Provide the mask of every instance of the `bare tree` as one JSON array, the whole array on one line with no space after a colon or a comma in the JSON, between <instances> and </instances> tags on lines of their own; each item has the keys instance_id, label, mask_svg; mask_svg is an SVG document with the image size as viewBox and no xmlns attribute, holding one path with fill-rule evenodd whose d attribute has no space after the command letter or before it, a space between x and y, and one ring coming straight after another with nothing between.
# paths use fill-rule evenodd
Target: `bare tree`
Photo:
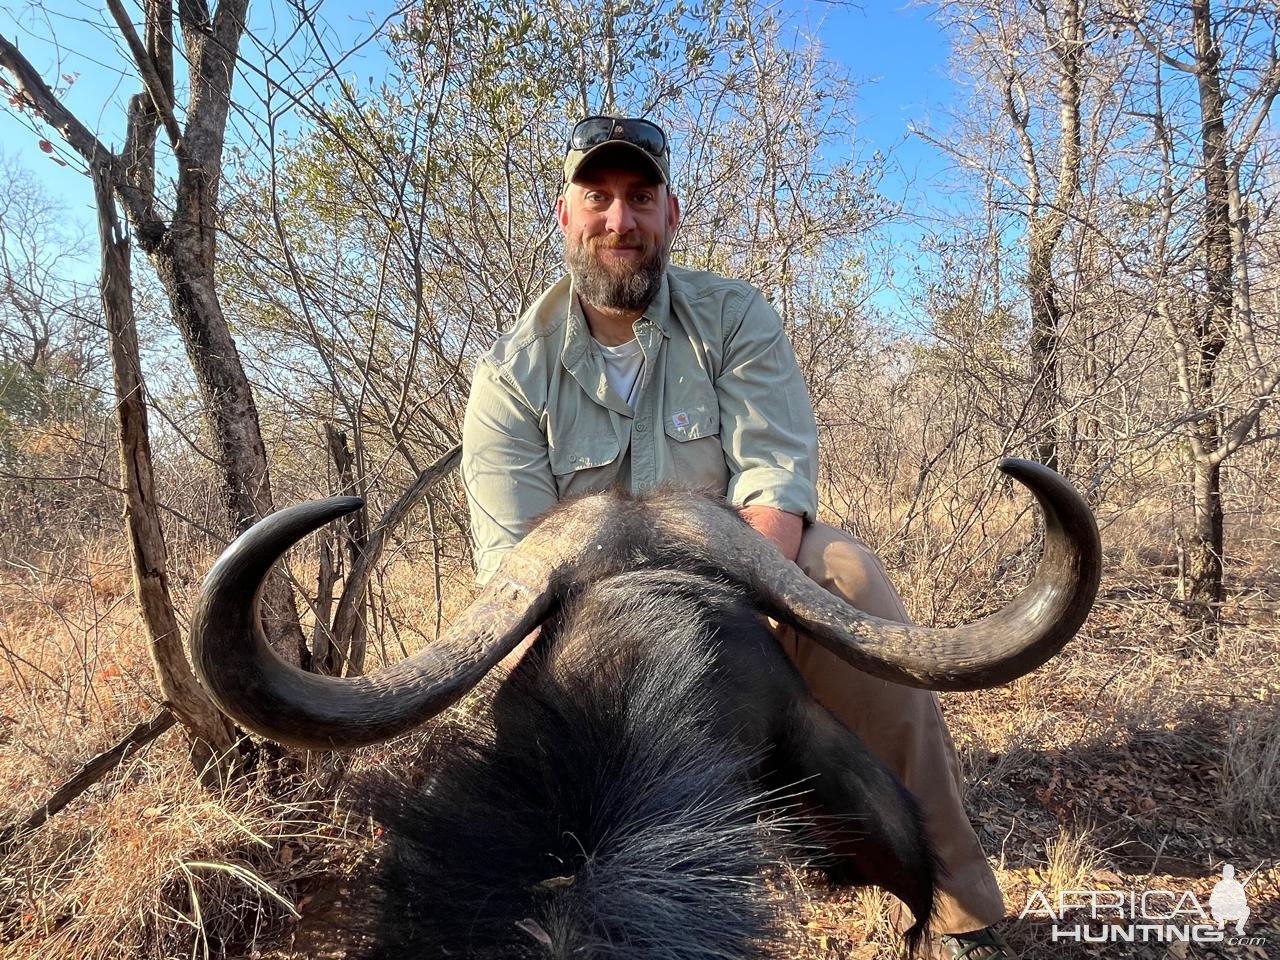
<instances>
[{"instance_id":1,"label":"bare tree","mask_svg":"<svg viewBox=\"0 0 1280 960\"><path fill-rule=\"evenodd\" d=\"M1217 647L1220 610L1226 597L1223 569L1225 545L1222 469L1228 458L1254 438L1254 430L1280 382L1280 357L1266 355L1260 347L1253 307L1251 250L1272 206L1257 203L1264 185L1258 176L1269 160L1268 117L1280 87L1280 12L1255 6L1192 0L1185 6L1123 7L1111 16L1126 26L1149 55L1145 65L1153 98L1149 116L1160 174L1156 253L1149 266L1157 309L1172 348L1180 404L1179 433L1184 438L1192 477L1192 521L1187 544L1187 599L1195 646L1210 652ZM1194 113L1187 112L1169 91L1181 76L1194 84ZM1233 383L1232 367L1243 367L1243 376ZM1200 180L1200 199L1190 188L1193 180ZM1195 144L1194 155L1183 144Z\"/></svg>"},{"instance_id":2,"label":"bare tree","mask_svg":"<svg viewBox=\"0 0 1280 960\"><path fill-rule=\"evenodd\" d=\"M962 0L945 5L946 22L965 35L960 45L965 69L971 73L975 99L987 100L994 109L981 111L959 126L961 131L942 142L925 133L968 167L992 174L1013 192L1012 204L1025 223L1025 269L1023 280L1029 318L1028 355L1030 369L1028 395L1023 414L1036 458L1057 469L1060 462L1059 437L1064 411L1062 372L1065 314L1059 275L1064 267L1058 262L1065 230L1080 214L1083 153L1082 105L1086 78L1091 71L1088 14L1084 0ZM1016 154L1016 167L1001 156L1007 150ZM989 126L974 140L975 121Z\"/></svg>"},{"instance_id":3,"label":"bare tree","mask_svg":"<svg viewBox=\"0 0 1280 960\"><path fill-rule=\"evenodd\" d=\"M147 423L146 403L133 307L129 239L118 218L111 186L101 173L94 178L102 249L101 294L107 320L117 407L121 468L126 494L125 520L129 537L134 589L149 633L150 649L164 700L191 733L195 768L215 783L220 762L234 755L236 731L199 685L187 659L168 583L168 558L160 522Z\"/></svg>"},{"instance_id":4,"label":"bare tree","mask_svg":"<svg viewBox=\"0 0 1280 960\"><path fill-rule=\"evenodd\" d=\"M1061 408L1059 351L1062 314L1053 267L1054 253L1076 205L1080 186L1082 61L1085 49L1085 20L1082 0L1060 0L1059 9L1052 12L1047 4L1032 3L1039 15L1055 68L1059 112L1057 189L1052 199L1045 197L1034 143L1028 131L1027 103L1016 61L1007 61L1005 80L1006 111L1018 134L1028 186L1028 258L1027 281L1031 318L1030 350L1034 380L1031 403L1034 421L1042 425L1043 434L1036 447L1038 458L1050 467L1058 468L1057 418Z\"/></svg>"},{"instance_id":5,"label":"bare tree","mask_svg":"<svg viewBox=\"0 0 1280 960\"><path fill-rule=\"evenodd\" d=\"M137 358L127 341L133 294L127 263L128 239L119 229L111 202L123 207L139 245L151 260L167 292L173 319L182 335L199 387L222 478L223 506L229 531L239 531L272 508L270 478L253 395L223 314L215 283L217 204L232 83L248 0L222 0L213 11L200 0L174 5L167 0L144 0L141 35L121 0L108 0L107 7L144 88L128 102L126 141L119 154L108 147L66 106L12 41L0 37L0 63L18 108L38 116L79 154L95 181L105 265L103 283L118 386L136 400L142 387L139 369L126 370ZM143 525L159 536L159 520L147 477L151 470L145 420L138 420L139 406L121 406L123 474L130 495L135 569L147 576L163 576L163 557L147 549ZM168 657L156 660L165 692L184 689L190 700L173 704L196 738L222 752L229 744L226 732L205 719L217 713ZM282 579L274 578L268 590L272 634L298 659L304 646L290 591ZM148 601L142 580L137 587L154 641L179 644L171 602L162 592ZM161 129L176 166L171 209L164 209L164 191L157 183L157 137ZM174 56L181 56L187 65L186 103L178 101ZM175 25L181 32L181 49L175 42Z\"/></svg>"},{"instance_id":6,"label":"bare tree","mask_svg":"<svg viewBox=\"0 0 1280 960\"><path fill-rule=\"evenodd\" d=\"M1264 173L1275 145L1268 119L1277 91L1277 14L1269 7L1204 0L1113 5L1072 1L963 0L943 8L948 21L960 34L955 53L971 92L968 111L946 139L932 138L980 178L969 191L986 223L959 222L940 232L937 265L946 274L963 264L959 283L935 276L926 288L946 292L926 307L936 335L955 344L954 366L993 394L1010 367L980 362L1005 335L1004 305L1015 255L1005 240L1011 218L1024 224L1026 314L1031 326L1025 354L1034 376L1019 414L1015 397L1004 397L987 408L1012 441L1029 432L1040 457L1076 468L1090 488L1147 472L1173 448L1190 466L1187 486L1160 490L1179 517L1184 489L1189 510L1182 595L1194 637L1211 650L1223 601L1224 512L1222 466L1237 450L1267 435L1258 425L1278 383L1270 311L1258 309L1254 280L1275 202ZM981 233L990 241L986 262L974 245Z\"/></svg>"},{"instance_id":7,"label":"bare tree","mask_svg":"<svg viewBox=\"0 0 1280 960\"><path fill-rule=\"evenodd\" d=\"M0 535L1 551L12 558L27 558L50 528L72 531L74 541L112 522L114 478L110 456L104 454L109 413L100 303L93 286L80 279L91 245L73 225L67 209L13 156L0 155Z\"/></svg>"},{"instance_id":8,"label":"bare tree","mask_svg":"<svg viewBox=\"0 0 1280 960\"><path fill-rule=\"evenodd\" d=\"M102 357L94 324L97 319L91 288L74 278L75 269L89 250L89 245L67 225L67 214L14 157L0 153L0 361L20 364L32 373L59 367L70 376L87 375Z\"/></svg>"}]
</instances>

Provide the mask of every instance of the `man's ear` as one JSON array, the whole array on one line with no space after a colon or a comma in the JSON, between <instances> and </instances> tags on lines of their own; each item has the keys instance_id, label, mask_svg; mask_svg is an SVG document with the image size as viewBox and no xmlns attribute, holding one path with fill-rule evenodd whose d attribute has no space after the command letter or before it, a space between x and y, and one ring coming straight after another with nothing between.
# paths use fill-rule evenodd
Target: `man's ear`
<instances>
[{"instance_id":1,"label":"man's ear","mask_svg":"<svg viewBox=\"0 0 1280 960\"><path fill-rule=\"evenodd\" d=\"M558 225L562 234L567 234L568 218L568 208L565 194L563 193L557 198L556 209L556 214ZM566 192L569 186L565 186Z\"/></svg>"},{"instance_id":2,"label":"man's ear","mask_svg":"<svg viewBox=\"0 0 1280 960\"><path fill-rule=\"evenodd\" d=\"M670 231L674 231L679 224L681 212L678 197L668 190L668 227Z\"/></svg>"}]
</instances>

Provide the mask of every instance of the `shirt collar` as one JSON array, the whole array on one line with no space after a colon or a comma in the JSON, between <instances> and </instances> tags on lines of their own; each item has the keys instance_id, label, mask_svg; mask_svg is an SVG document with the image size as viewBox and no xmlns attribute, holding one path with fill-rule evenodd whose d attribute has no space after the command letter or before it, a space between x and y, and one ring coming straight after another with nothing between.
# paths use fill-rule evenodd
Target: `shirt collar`
<instances>
[{"instance_id":1,"label":"shirt collar","mask_svg":"<svg viewBox=\"0 0 1280 960\"><path fill-rule=\"evenodd\" d=\"M649 306L642 317L649 320L661 331L664 336L669 336L669 321L671 305L669 279L669 273L664 270L658 290Z\"/></svg>"},{"instance_id":2,"label":"shirt collar","mask_svg":"<svg viewBox=\"0 0 1280 960\"><path fill-rule=\"evenodd\" d=\"M567 308L566 333L562 354L562 362L567 369L572 370L587 357L590 344L590 330L574 287L571 281ZM669 337L669 320L671 305L669 274L665 270L657 292L640 320L649 320L665 337Z\"/></svg>"}]
</instances>

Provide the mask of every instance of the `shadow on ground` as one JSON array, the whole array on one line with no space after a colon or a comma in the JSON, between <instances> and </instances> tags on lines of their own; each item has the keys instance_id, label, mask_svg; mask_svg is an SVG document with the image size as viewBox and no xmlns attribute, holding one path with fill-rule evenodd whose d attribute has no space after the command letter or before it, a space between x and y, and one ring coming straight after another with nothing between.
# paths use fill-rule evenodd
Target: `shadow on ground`
<instances>
[{"instance_id":1,"label":"shadow on ground","mask_svg":"<svg viewBox=\"0 0 1280 960\"><path fill-rule=\"evenodd\" d=\"M1230 862L1245 885L1250 914L1245 933L1264 939L1261 944L1114 943L1080 945L1069 941L1052 942L1053 921L1042 913L1006 922L1009 937L1028 960L1066 955L1115 958L1280 957L1280 872L1277 868L1277 820L1274 805L1251 831L1234 822L1222 795L1232 714L1215 704L1191 704L1185 706L1176 722L1156 729L1120 727L1099 738L1058 749L1016 749L1000 754L967 752L966 766L980 774L969 785L968 806L984 848L997 861L1010 915L1015 918L1040 893L1056 911L1061 889L1132 892L1140 900L1144 891L1170 891L1172 896L1151 896L1151 914L1170 913L1175 902L1188 912L1170 923L1196 922L1196 903L1208 911L1210 894L1222 874L1221 865ZM1085 837L1085 855L1067 853L1056 867L1045 854L1065 837ZM1068 925L1087 919L1079 913ZM1095 932L1106 921L1094 921Z\"/></svg>"}]
</instances>

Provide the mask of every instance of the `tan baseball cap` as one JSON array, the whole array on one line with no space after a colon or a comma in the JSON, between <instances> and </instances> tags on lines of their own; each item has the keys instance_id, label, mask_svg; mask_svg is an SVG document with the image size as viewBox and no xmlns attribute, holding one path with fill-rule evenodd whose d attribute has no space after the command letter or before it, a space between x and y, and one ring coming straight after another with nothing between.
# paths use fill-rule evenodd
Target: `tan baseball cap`
<instances>
[{"instance_id":1,"label":"tan baseball cap","mask_svg":"<svg viewBox=\"0 0 1280 960\"><path fill-rule=\"evenodd\" d=\"M639 161L642 167L652 172L657 182L670 184L669 149L665 134L658 125L647 119L607 116L594 116L583 119L576 124L569 138L564 163L564 183L571 183L587 162L605 162L611 153L619 161L633 164Z\"/></svg>"}]
</instances>

